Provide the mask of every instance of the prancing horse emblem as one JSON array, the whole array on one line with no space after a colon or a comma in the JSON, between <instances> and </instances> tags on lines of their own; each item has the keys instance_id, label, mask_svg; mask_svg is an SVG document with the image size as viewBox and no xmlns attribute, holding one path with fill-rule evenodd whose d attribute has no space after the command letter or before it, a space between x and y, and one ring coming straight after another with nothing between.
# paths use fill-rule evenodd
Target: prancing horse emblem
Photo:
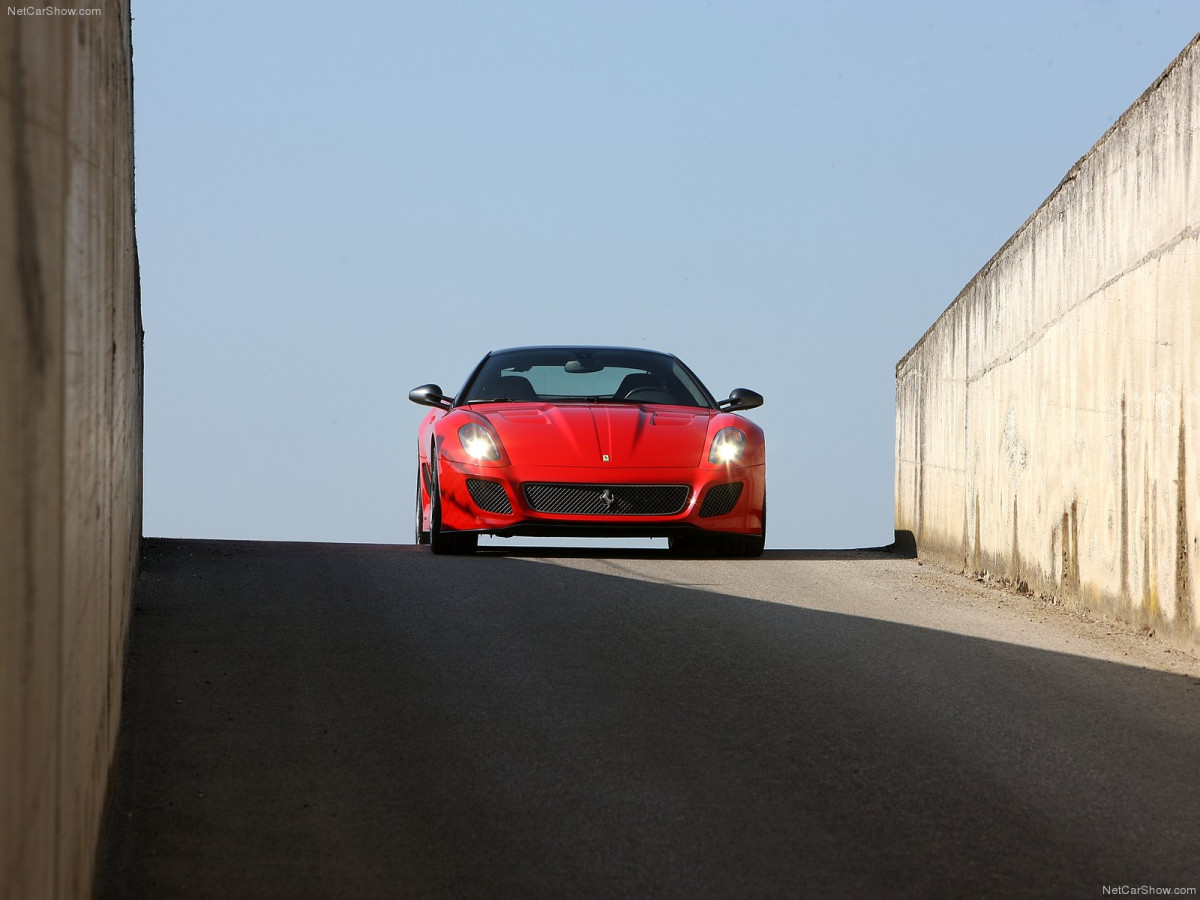
<instances>
[{"instance_id":1,"label":"prancing horse emblem","mask_svg":"<svg viewBox=\"0 0 1200 900\"><path fill-rule=\"evenodd\" d=\"M605 505L605 510L607 511L611 510L616 500L615 496L610 489L605 488L600 495L600 499Z\"/></svg>"}]
</instances>

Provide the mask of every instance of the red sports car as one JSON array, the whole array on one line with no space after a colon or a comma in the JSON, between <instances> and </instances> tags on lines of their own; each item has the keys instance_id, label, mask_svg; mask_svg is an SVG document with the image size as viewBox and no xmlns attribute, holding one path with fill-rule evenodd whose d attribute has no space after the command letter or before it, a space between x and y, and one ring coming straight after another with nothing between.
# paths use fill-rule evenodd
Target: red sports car
<instances>
[{"instance_id":1,"label":"red sports car","mask_svg":"<svg viewBox=\"0 0 1200 900\"><path fill-rule=\"evenodd\" d=\"M439 554L475 552L479 534L605 537L667 537L674 553L757 557L763 552L766 520L764 435L759 426L732 412L761 406L763 398L753 390L737 389L719 403L684 364L673 355L633 348L564 346L515 348L490 352L475 369L456 398L445 396L437 384L422 385L409 393L410 400L433 408L419 426L415 540Z\"/></svg>"}]
</instances>

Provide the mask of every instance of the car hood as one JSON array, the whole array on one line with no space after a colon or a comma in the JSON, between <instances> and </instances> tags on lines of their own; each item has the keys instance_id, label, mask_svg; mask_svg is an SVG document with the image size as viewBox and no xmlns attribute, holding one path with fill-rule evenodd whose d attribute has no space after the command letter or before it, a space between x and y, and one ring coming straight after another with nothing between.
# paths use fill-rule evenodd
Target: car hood
<instances>
[{"instance_id":1,"label":"car hood","mask_svg":"<svg viewBox=\"0 0 1200 900\"><path fill-rule=\"evenodd\" d=\"M518 465L558 466L669 467L693 467L700 464L712 414L709 410L624 404L539 404L507 404L502 408L472 410L483 415L497 432L511 460Z\"/></svg>"}]
</instances>

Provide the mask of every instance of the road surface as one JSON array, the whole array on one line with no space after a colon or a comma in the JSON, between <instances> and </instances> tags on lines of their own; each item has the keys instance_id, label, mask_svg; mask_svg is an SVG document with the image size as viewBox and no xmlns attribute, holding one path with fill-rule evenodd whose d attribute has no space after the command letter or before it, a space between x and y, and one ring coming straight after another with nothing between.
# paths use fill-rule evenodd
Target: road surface
<instances>
[{"instance_id":1,"label":"road surface","mask_svg":"<svg viewBox=\"0 0 1200 900\"><path fill-rule=\"evenodd\" d=\"M1105 897L1104 889L1200 887L1200 672L1192 656L882 552L774 552L746 561L675 560L653 551L494 551L467 558L436 557L417 547L150 540L146 549L133 618L116 787L100 865L99 898L682 897Z\"/></svg>"}]
</instances>

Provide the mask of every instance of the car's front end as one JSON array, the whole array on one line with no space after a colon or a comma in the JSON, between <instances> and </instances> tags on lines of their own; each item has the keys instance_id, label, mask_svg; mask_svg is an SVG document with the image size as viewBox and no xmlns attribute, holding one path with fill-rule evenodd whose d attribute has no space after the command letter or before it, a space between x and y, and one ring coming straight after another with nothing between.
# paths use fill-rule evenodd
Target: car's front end
<instances>
[{"instance_id":1,"label":"car's front end","mask_svg":"<svg viewBox=\"0 0 1200 900\"><path fill-rule=\"evenodd\" d=\"M588 465L580 461L518 463L506 452L496 458L473 457L459 435L458 417L447 417L437 443L437 482L440 486L442 525L448 529L501 535L666 537L702 531L744 535L762 533L765 489L765 448L760 429L752 423L729 414L718 414L696 424L710 437L692 465L651 465L638 462L616 463L612 454L593 453L600 463ZM736 458L722 459L730 433L717 437L727 428L744 434ZM425 489L429 491L434 481L432 471L426 477ZM689 426L665 426L684 431Z\"/></svg>"}]
</instances>

